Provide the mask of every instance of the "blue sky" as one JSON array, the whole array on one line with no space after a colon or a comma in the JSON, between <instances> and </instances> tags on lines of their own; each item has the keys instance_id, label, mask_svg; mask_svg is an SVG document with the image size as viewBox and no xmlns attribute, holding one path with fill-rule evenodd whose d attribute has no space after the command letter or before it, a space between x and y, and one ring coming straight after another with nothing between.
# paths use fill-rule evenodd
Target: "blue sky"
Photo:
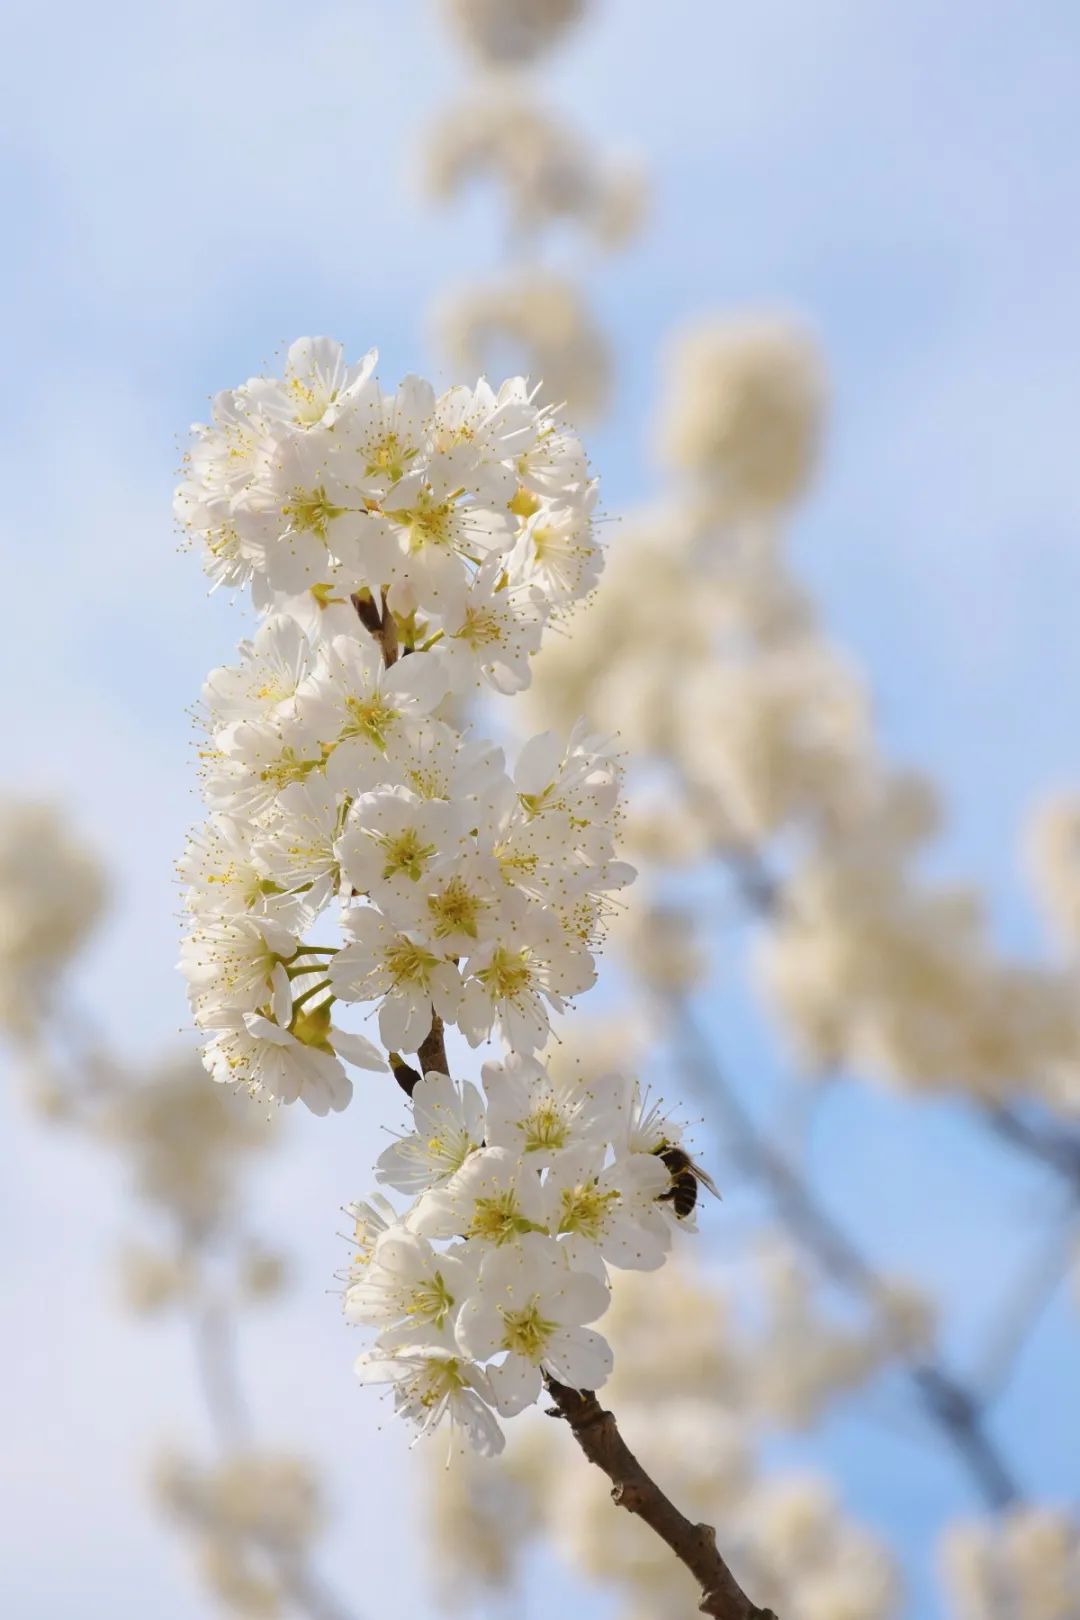
<instances>
[{"instance_id":1,"label":"blue sky","mask_svg":"<svg viewBox=\"0 0 1080 1620\"><path fill-rule=\"evenodd\" d=\"M953 816L940 863L986 884L1006 944L1041 948L1014 854L1025 808L1040 789L1080 779L1074 694L1080 677L1077 425L1077 122L1080 22L1067 0L1031 4L767 0L753 7L598 0L592 20L553 62L548 94L593 135L640 152L653 170L658 203L648 236L622 259L590 259L584 272L620 352L619 411L590 444L612 511L652 491L646 430L665 333L700 311L781 306L802 313L820 332L833 373L833 429L825 468L792 542L829 624L869 674L887 747L939 775ZM3 522L13 590L1 651L7 698L6 785L59 795L113 861L120 897L83 988L119 1039L148 1054L183 1025L170 865L195 809L186 706L240 633L238 611L207 597L195 560L177 552L168 505L179 440L211 392L256 370L298 332L332 332L358 352L377 342L388 378L413 367L444 375L426 343L426 308L439 289L497 263L500 234L484 200L438 215L419 206L409 170L425 117L463 83L462 66L423 0L128 4L14 3L0 96L7 247L0 266L8 323ZM2 1211L19 1241L9 1247L0 1357L15 1419L4 1429L15 1487L4 1505L6 1579L20 1618L59 1620L74 1604L124 1620L152 1593L158 1620L192 1620L204 1602L143 1505L132 1465L149 1434L193 1426L182 1345L114 1315L104 1260L125 1216L110 1170L29 1123L16 1097L4 1097ZM301 1255L303 1295L251 1331L244 1351L267 1430L329 1459L341 1512L328 1554L344 1585L354 1582L358 1545L393 1550L362 1565L365 1612L429 1612L404 1529L411 1464L397 1432L380 1433L348 1373L351 1348L321 1290L336 1263L335 1206L364 1183L381 1113L366 1097L338 1124L304 1120L263 1181L268 1224ZM1041 1189L1021 1170L975 1143L947 1108L918 1111L864 1092L830 1106L822 1162L878 1252L930 1270L972 1312L958 1354L970 1352L986 1290L1039 1229ZM853 1504L882 1525L900 1519L918 1595L926 1572L921 1533L930 1508L966 1500L949 1468L844 1416L826 1437ZM1063 1492L1079 1434L1040 1423L1039 1390L1068 1387L1076 1333L1060 1303L1038 1335L1000 1419L1032 1479ZM761 1034L731 1015L735 1058L754 1064ZM855 1169L843 1151L849 1132L865 1148ZM966 1220L940 1224L962 1194Z\"/></svg>"}]
</instances>

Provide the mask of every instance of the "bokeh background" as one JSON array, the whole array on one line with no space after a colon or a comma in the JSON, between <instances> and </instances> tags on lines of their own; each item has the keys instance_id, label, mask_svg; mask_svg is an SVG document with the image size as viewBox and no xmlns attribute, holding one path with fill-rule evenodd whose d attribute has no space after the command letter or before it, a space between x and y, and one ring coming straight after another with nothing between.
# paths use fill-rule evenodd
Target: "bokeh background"
<instances>
[{"instance_id":1,"label":"bokeh background","mask_svg":"<svg viewBox=\"0 0 1080 1620\"><path fill-rule=\"evenodd\" d=\"M546 72L546 96L586 131L641 153L655 193L648 227L630 252L590 263L585 276L619 359L614 411L587 439L610 512L649 497L655 483L648 430L664 336L690 315L775 306L807 319L827 353L833 402L825 464L790 541L831 632L867 673L885 749L938 778L951 816L933 861L983 886L1004 948L1044 950L1015 851L1032 796L1076 780L1080 667L1076 209L1080 20L1071 4L709 4L600 0ZM185 1035L172 864L196 809L188 711L207 668L228 657L245 620L178 547L169 508L180 440L215 390L259 370L297 333L333 333L355 354L377 343L386 381L413 369L455 381L430 344L426 312L446 285L492 268L504 250L496 214L482 194L441 213L421 201L413 178L422 126L467 77L430 0L73 7L15 2L3 69L6 361L3 522L9 595L0 652L6 681L4 787L57 800L113 870L116 901L78 980L78 996L115 1043L138 1062ZM41 1127L15 1083L3 1090L0 1195L6 1232L0 1363L5 1412L0 1591L6 1613L28 1620L83 1614L190 1620L208 1610L181 1543L168 1540L145 1490L144 1462L161 1435L197 1445L205 1421L192 1390L186 1345L170 1324L134 1324L117 1309L108 1257L132 1216L114 1164ZM323 1566L365 1615L432 1615L407 1438L354 1385L332 1274L341 1263L338 1205L366 1190L386 1102L363 1087L343 1120L296 1119L250 1181L267 1237L294 1255L293 1292L250 1320L240 1350L254 1408L279 1443L317 1456L331 1484ZM949 1300L957 1360L978 1355L981 1309L1025 1262L1023 1217L1047 1195L1039 1173L973 1139L954 1109L861 1091L832 1108L817 1165L869 1248ZM909 1581L908 1614L933 1619L931 1526L972 1504L959 1471L908 1431L839 1410L812 1437L775 1441L778 1459L824 1463L864 1522L893 1538ZM1039 1320L993 1424L1044 1498L1077 1493L1076 1309L1062 1288ZM711 1011L755 1097L779 1086L776 1056L734 1006L741 967L735 952ZM613 1603L549 1563L532 1612L605 1615ZM738 1194L703 1218L707 1242L740 1216Z\"/></svg>"}]
</instances>

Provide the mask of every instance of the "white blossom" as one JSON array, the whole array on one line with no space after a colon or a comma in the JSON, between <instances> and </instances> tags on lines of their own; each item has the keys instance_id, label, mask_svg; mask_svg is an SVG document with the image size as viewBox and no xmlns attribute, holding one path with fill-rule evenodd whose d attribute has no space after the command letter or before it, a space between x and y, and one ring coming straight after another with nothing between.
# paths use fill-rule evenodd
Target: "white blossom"
<instances>
[{"instance_id":1,"label":"white blossom","mask_svg":"<svg viewBox=\"0 0 1080 1620\"><path fill-rule=\"evenodd\" d=\"M345 1294L345 1316L350 1321L380 1328L378 1346L385 1351L400 1346L417 1347L426 1342L454 1348L453 1323L472 1280L464 1244L457 1251L438 1251L425 1239L403 1228L394 1228L381 1236L363 1276L349 1284Z\"/></svg>"},{"instance_id":2,"label":"white blossom","mask_svg":"<svg viewBox=\"0 0 1080 1620\"><path fill-rule=\"evenodd\" d=\"M566 1150L555 1157L544 1188L553 1206L551 1217L573 1264L594 1264L590 1252L593 1248L605 1262L628 1269L651 1270L662 1264L671 1242L671 1232L658 1203L670 1186L670 1173L658 1156L651 1153L628 1154L602 1169L595 1151L588 1146Z\"/></svg>"},{"instance_id":3,"label":"white blossom","mask_svg":"<svg viewBox=\"0 0 1080 1620\"><path fill-rule=\"evenodd\" d=\"M278 816L270 833L253 844L253 854L263 872L265 885L272 890L290 892L314 915L337 893L342 878L337 847L343 807L340 795L322 774L288 785L276 798Z\"/></svg>"},{"instance_id":4,"label":"white blossom","mask_svg":"<svg viewBox=\"0 0 1080 1620\"><path fill-rule=\"evenodd\" d=\"M414 1129L381 1154L376 1163L376 1178L404 1192L416 1194L448 1181L485 1141L485 1113L483 1101L476 1087L467 1082L457 1084L445 1075L433 1071L417 1082L410 1096Z\"/></svg>"},{"instance_id":5,"label":"white blossom","mask_svg":"<svg viewBox=\"0 0 1080 1620\"><path fill-rule=\"evenodd\" d=\"M181 965L189 984L189 994L195 1019L202 1027L213 1027L222 1016L253 1011L264 1005L272 1006L276 1017L287 1022L293 997L284 963L295 956L298 942L293 934L270 919L247 916L234 916L203 922L182 944Z\"/></svg>"},{"instance_id":6,"label":"white blossom","mask_svg":"<svg viewBox=\"0 0 1080 1620\"><path fill-rule=\"evenodd\" d=\"M216 726L234 720L268 720L290 712L299 686L309 672L312 660L310 642L293 619L278 615L266 620L253 639L239 644L240 664L212 670L203 686L204 702Z\"/></svg>"},{"instance_id":7,"label":"white blossom","mask_svg":"<svg viewBox=\"0 0 1080 1620\"><path fill-rule=\"evenodd\" d=\"M619 1076L605 1076L591 1084L574 1077L553 1077L538 1060L512 1052L502 1063L485 1063L482 1073L486 1099L486 1143L522 1153L539 1169L547 1166L566 1149L584 1147L593 1153L615 1137L626 1102L626 1084Z\"/></svg>"},{"instance_id":8,"label":"white blossom","mask_svg":"<svg viewBox=\"0 0 1080 1620\"><path fill-rule=\"evenodd\" d=\"M219 1029L205 1050L205 1061L214 1079L224 1083L244 1082L255 1095L265 1094L285 1104L301 1099L313 1113L321 1115L342 1110L352 1098L352 1084L340 1059L370 1070L383 1070L387 1066L374 1046L363 1038L331 1027L328 1012L318 1012L291 1019L287 1027L261 1014L249 1014Z\"/></svg>"},{"instance_id":9,"label":"white blossom","mask_svg":"<svg viewBox=\"0 0 1080 1620\"><path fill-rule=\"evenodd\" d=\"M571 1270L560 1247L542 1234L525 1234L516 1246L496 1249L482 1260L477 1290L466 1299L458 1317L456 1335L461 1348L481 1360L506 1351L505 1357L489 1374L499 1411L511 1416L538 1398L544 1373L573 1388L594 1389L604 1382L613 1364L610 1348L601 1336L585 1326L606 1311L609 1295L604 1283L592 1274Z\"/></svg>"},{"instance_id":10,"label":"white blossom","mask_svg":"<svg viewBox=\"0 0 1080 1620\"><path fill-rule=\"evenodd\" d=\"M379 1001L379 1028L381 1039L389 1050L415 1052L430 1031L433 1012L449 1023L458 1018L461 996L460 978L456 966L397 929L376 908L368 906L348 913L346 927L350 941L332 960L328 970L334 994L345 1001Z\"/></svg>"},{"instance_id":11,"label":"white blossom","mask_svg":"<svg viewBox=\"0 0 1080 1620\"><path fill-rule=\"evenodd\" d=\"M384 1354L376 1350L357 1359L355 1373L362 1383L387 1383L393 1387L395 1409L418 1428L421 1434L429 1433L447 1418L452 1432L460 1428L473 1448L483 1456L497 1455L504 1447L504 1438L493 1411L495 1396L487 1373L464 1356L438 1347L413 1347Z\"/></svg>"},{"instance_id":12,"label":"white blossom","mask_svg":"<svg viewBox=\"0 0 1080 1620\"><path fill-rule=\"evenodd\" d=\"M516 1244L530 1231L546 1230L548 1200L532 1166L517 1154L502 1148L486 1147L469 1154L459 1170L442 1184L425 1191L407 1220L412 1229L431 1238L447 1238L459 1235L496 1247Z\"/></svg>"},{"instance_id":13,"label":"white blossom","mask_svg":"<svg viewBox=\"0 0 1080 1620\"><path fill-rule=\"evenodd\" d=\"M367 895L384 907L396 897L427 889L436 871L452 864L457 851L464 848L466 836L463 813L445 800L422 799L407 788L395 785L378 788L354 797L335 851L345 877L355 893Z\"/></svg>"}]
</instances>

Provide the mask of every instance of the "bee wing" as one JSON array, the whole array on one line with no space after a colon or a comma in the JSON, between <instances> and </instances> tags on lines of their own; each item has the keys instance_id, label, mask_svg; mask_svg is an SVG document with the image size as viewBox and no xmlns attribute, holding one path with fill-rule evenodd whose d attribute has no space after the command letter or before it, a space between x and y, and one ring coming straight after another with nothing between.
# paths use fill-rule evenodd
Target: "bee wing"
<instances>
[{"instance_id":1,"label":"bee wing","mask_svg":"<svg viewBox=\"0 0 1080 1620\"><path fill-rule=\"evenodd\" d=\"M714 1197L722 1201L722 1195L710 1175L697 1163L692 1162L690 1168L700 1184Z\"/></svg>"}]
</instances>

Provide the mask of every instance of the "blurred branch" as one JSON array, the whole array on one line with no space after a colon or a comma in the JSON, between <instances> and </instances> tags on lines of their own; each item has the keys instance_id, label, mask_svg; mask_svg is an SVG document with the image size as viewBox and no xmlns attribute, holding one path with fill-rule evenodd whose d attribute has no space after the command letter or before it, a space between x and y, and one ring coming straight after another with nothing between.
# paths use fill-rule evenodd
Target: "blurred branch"
<instances>
[{"instance_id":1,"label":"blurred branch","mask_svg":"<svg viewBox=\"0 0 1080 1620\"><path fill-rule=\"evenodd\" d=\"M250 1427L236 1357L233 1317L220 1299L201 1299L191 1311L198 1382L219 1446L225 1454L251 1444ZM311 1620L357 1620L354 1615L311 1570L305 1559L290 1547L283 1547L271 1537L252 1537L269 1562L281 1589L297 1613Z\"/></svg>"},{"instance_id":2,"label":"blurred branch","mask_svg":"<svg viewBox=\"0 0 1080 1620\"><path fill-rule=\"evenodd\" d=\"M766 1190L782 1222L800 1246L809 1251L833 1279L864 1300L879 1305L885 1291L876 1272L838 1222L822 1206L806 1182L757 1127L728 1080L714 1050L685 1001L671 996L664 1001L689 1073L720 1112L725 1127L727 1147L735 1163ZM984 1401L933 1359L923 1358L908 1368L908 1376L923 1407L937 1429L961 1458L984 1500L996 1510L1018 1501L1020 1493L1011 1470L985 1429Z\"/></svg>"},{"instance_id":3,"label":"blurred branch","mask_svg":"<svg viewBox=\"0 0 1080 1620\"><path fill-rule=\"evenodd\" d=\"M1015 1107L1003 1105L985 1110L985 1116L997 1135L1012 1146L1037 1159L1044 1165L1066 1180L1074 1194L1080 1199L1080 1135L1053 1124L1037 1123L1028 1119Z\"/></svg>"},{"instance_id":4,"label":"blurred branch","mask_svg":"<svg viewBox=\"0 0 1080 1620\"><path fill-rule=\"evenodd\" d=\"M549 1378L546 1386L555 1404L550 1413L565 1419L588 1460L603 1471L611 1481L613 1502L641 1518L671 1549L698 1582L702 1593L699 1611L718 1620L778 1620L773 1611L757 1607L743 1591L717 1549L715 1531L709 1525L692 1523L673 1505L647 1473L622 1438L612 1413L603 1409L592 1392L572 1390Z\"/></svg>"},{"instance_id":5,"label":"blurred branch","mask_svg":"<svg viewBox=\"0 0 1080 1620\"><path fill-rule=\"evenodd\" d=\"M233 1340L233 1317L221 1299L204 1295L193 1302L191 1310L191 1326L198 1383L215 1433L223 1449L235 1449L249 1443L251 1428L246 1403L242 1393Z\"/></svg>"},{"instance_id":6,"label":"blurred branch","mask_svg":"<svg viewBox=\"0 0 1080 1620\"><path fill-rule=\"evenodd\" d=\"M298 1613L308 1616L310 1620L355 1620L354 1612L344 1607L336 1596L310 1568L279 1549L266 1548L268 1555L275 1560L276 1573L284 1593Z\"/></svg>"},{"instance_id":7,"label":"blurred branch","mask_svg":"<svg viewBox=\"0 0 1080 1620\"><path fill-rule=\"evenodd\" d=\"M1076 1230L1070 1221L1066 1226L1055 1230L1049 1243L1040 1247L1014 1292L1007 1300L998 1322L983 1335L988 1345L978 1381L984 1400L998 1397L1007 1385L1019 1357L1037 1322L1047 1308L1068 1270L1072 1257Z\"/></svg>"}]
</instances>

